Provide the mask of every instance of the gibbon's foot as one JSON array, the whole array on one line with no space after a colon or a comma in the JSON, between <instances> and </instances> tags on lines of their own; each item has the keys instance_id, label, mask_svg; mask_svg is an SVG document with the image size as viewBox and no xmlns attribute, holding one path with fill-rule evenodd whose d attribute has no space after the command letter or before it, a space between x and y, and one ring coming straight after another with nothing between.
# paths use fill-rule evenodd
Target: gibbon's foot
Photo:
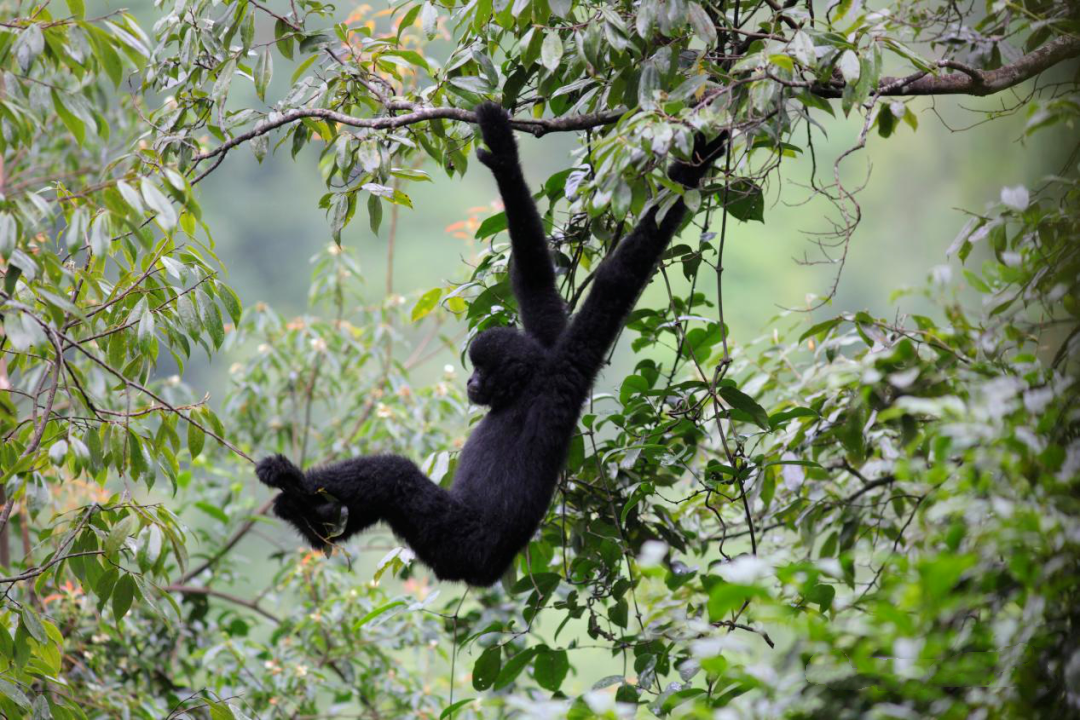
<instances>
[{"instance_id":1,"label":"gibbon's foot","mask_svg":"<svg viewBox=\"0 0 1080 720\"><path fill-rule=\"evenodd\" d=\"M333 538L342 533L344 526L347 521L347 508L335 501L320 501L311 497L302 497L291 493L283 492L277 495L274 501L274 513L294 527L308 542L313 549L328 552Z\"/></svg>"},{"instance_id":2,"label":"gibbon's foot","mask_svg":"<svg viewBox=\"0 0 1080 720\"><path fill-rule=\"evenodd\" d=\"M270 487L282 490L274 499L273 508L275 515L289 523L304 537L313 548L328 552L333 538L343 534L349 518L348 508L331 495L312 488L312 484L304 473L283 455L273 455L263 459L256 465L256 473L260 481Z\"/></svg>"},{"instance_id":3,"label":"gibbon's foot","mask_svg":"<svg viewBox=\"0 0 1080 720\"><path fill-rule=\"evenodd\" d=\"M255 471L258 478L263 484L290 494L307 496L311 494L306 488L304 473L283 455L277 454L262 459L257 463Z\"/></svg>"},{"instance_id":4,"label":"gibbon's foot","mask_svg":"<svg viewBox=\"0 0 1080 720\"><path fill-rule=\"evenodd\" d=\"M507 112L500 105L490 102L483 102L475 108L479 126L485 143L490 150L477 147L476 154L479 161L494 171L517 166L517 148Z\"/></svg>"}]
</instances>

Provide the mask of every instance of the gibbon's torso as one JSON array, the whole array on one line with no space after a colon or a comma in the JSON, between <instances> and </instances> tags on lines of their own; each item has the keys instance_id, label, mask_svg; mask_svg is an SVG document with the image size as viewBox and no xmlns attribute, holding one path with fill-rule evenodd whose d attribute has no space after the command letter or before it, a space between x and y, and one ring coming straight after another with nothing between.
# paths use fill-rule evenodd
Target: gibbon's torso
<instances>
[{"instance_id":1,"label":"gibbon's torso","mask_svg":"<svg viewBox=\"0 0 1080 720\"><path fill-rule=\"evenodd\" d=\"M506 522L527 526L530 536L546 512L560 471L564 464L583 404L588 394L588 383L573 369L552 357L542 364L516 400L506 406L491 410L474 428L459 457L450 493L468 503L483 496L482 506L490 508L492 522ZM484 453L473 452L483 447Z\"/></svg>"}]
</instances>

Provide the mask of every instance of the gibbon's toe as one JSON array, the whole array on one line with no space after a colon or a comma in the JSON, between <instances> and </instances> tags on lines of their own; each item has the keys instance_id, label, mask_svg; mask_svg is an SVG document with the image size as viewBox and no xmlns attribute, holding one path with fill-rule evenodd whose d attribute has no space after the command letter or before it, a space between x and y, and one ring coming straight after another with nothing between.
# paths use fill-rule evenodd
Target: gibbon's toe
<instances>
[{"instance_id":1,"label":"gibbon's toe","mask_svg":"<svg viewBox=\"0 0 1080 720\"><path fill-rule=\"evenodd\" d=\"M270 487L286 491L299 491L302 474L300 470L281 454L265 457L257 463L255 472L258 478L262 483Z\"/></svg>"}]
</instances>

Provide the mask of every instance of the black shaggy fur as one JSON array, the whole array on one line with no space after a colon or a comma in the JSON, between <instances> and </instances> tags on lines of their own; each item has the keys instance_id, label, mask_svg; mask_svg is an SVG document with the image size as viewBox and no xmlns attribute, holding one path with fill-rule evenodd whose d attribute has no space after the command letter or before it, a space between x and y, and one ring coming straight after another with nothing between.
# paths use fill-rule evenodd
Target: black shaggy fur
<instances>
[{"instance_id":1,"label":"black shaggy fur","mask_svg":"<svg viewBox=\"0 0 1080 720\"><path fill-rule=\"evenodd\" d=\"M447 491L430 481L411 460L391 455L359 457L303 472L280 454L262 460L255 471L262 482L281 491L273 503L276 514L294 526L315 548L325 548L343 503L349 512L339 541L383 520L439 578L485 587L497 581L527 543L545 516L583 404L626 317L686 214L680 200L656 223L657 208L650 210L597 271L588 298L571 320L559 292L541 220L522 173L509 117L500 106L486 102L476 110L487 150L477 149L477 158L493 172L505 206L512 249L512 283L524 329L499 328L482 332L469 347L474 372L467 385L471 401L491 408L461 451L452 487ZM710 143L697 139L694 164L674 163L668 175L686 186L695 187L727 143L723 135Z\"/></svg>"}]
</instances>

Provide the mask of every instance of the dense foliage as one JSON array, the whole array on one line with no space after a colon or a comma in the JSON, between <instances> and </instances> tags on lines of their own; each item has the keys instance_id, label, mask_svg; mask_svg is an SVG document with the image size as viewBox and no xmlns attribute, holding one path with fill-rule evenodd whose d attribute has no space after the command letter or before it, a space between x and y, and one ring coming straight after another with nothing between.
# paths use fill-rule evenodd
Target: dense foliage
<instances>
[{"instance_id":1,"label":"dense foliage","mask_svg":"<svg viewBox=\"0 0 1080 720\"><path fill-rule=\"evenodd\" d=\"M1080 335L1080 195L1074 146L1061 172L1034 189L1008 187L957 236L950 264L933 269L923 292L935 312L887 319L860 312L782 313L757 339L728 337L723 310L723 251L731 223L767 221L763 189L782 178L784 158L815 154L811 193L831 205L830 234L816 236L820 259L840 272L862 213L844 159L917 123L909 104L918 95L1017 93L987 117L1027 112L1029 134L1076 124L1080 110L1075 74L1080 18L1065 0L964 4L918 0L891 4L665 0L428 0L377 11L304 1L186 0L161 4L149 34L125 11L91 17L81 1L0 4L0 437L0 715L9 718L231 718L560 716L825 717L1061 717L1080 713L1080 389L1075 353ZM467 172L473 141L470 108L485 97L514 107L520 131L578 133L581 151L538 189L571 305L588 289L590 271L649 202L670 203L678 191L661 173L670 155L685 156L695 131L733 130L734 146L708 188L685 193L696 214L657 273L665 299L634 311L626 332L634 369L588 403L552 513L511 574L492 590L433 587L408 552L376 533L327 557L259 544L276 564L260 576L235 549L265 523L266 496L252 478L250 458L276 450L308 463L379 451L407 453L445 484L475 411L451 368L432 384L414 384L414 371L438 346L514 320L502 213L478 225L479 250L456 284L369 304L358 291L363 276L347 244L316 248L310 315L288 321L264 305L245 307L226 283L198 203L198 183L245 144L258 158L316 147L327 189L322 201L335 240L358 213L392 242L411 184ZM233 358L231 395L215 407L181 378L193 351ZM830 166L815 153L821 118L839 113L862 117L861 130ZM419 322L428 334L407 348L401 332ZM382 543L377 569L356 561Z\"/></svg>"}]
</instances>

